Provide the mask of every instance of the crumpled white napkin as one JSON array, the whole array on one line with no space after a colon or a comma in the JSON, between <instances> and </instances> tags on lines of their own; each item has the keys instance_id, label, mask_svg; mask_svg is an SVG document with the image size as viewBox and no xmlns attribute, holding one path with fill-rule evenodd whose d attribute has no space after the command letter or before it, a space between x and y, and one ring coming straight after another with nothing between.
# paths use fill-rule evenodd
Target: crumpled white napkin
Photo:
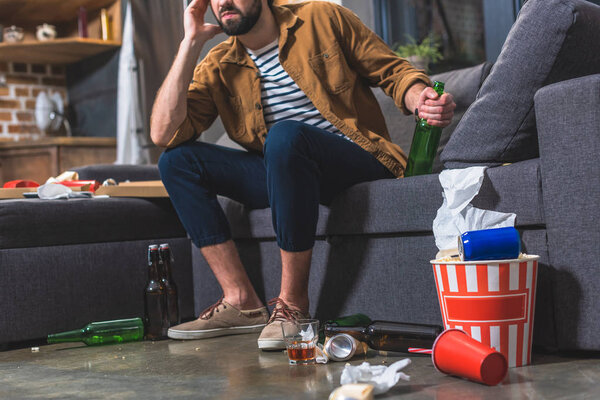
<instances>
[{"instance_id":1,"label":"crumpled white napkin","mask_svg":"<svg viewBox=\"0 0 600 400\"><path fill-rule=\"evenodd\" d=\"M437 247L440 251L456 249L458 244L457 237L463 233L469 231L514 226L516 217L515 213L504 213L476 208L470 203L479 192L484 178L485 166L461 169L445 170L440 173L439 178L443 191L443 205L438 209L436 217L433 222L433 231Z\"/></svg>"},{"instance_id":2,"label":"crumpled white napkin","mask_svg":"<svg viewBox=\"0 0 600 400\"><path fill-rule=\"evenodd\" d=\"M70 188L66 186L59 183L47 183L42 185L37 188L37 194L40 199L51 200L61 199L78 198L90 198L94 197L92 192L75 192Z\"/></svg>"},{"instance_id":3,"label":"crumpled white napkin","mask_svg":"<svg viewBox=\"0 0 600 400\"><path fill-rule=\"evenodd\" d=\"M379 394L387 392L390 388L397 384L400 379L409 381L410 377L400 371L412 362L407 358L396 362L387 367L383 366L371 366L367 361L357 366L352 366L350 363L346 364L341 376L340 381L341 385L353 383L367 383L374 386L374 394Z\"/></svg>"},{"instance_id":4,"label":"crumpled white napkin","mask_svg":"<svg viewBox=\"0 0 600 400\"><path fill-rule=\"evenodd\" d=\"M51 200L60 199L68 199L71 192L72 194L72 189L66 186L60 184L54 183L47 183L42 185L37 188L38 197L41 199Z\"/></svg>"}]
</instances>

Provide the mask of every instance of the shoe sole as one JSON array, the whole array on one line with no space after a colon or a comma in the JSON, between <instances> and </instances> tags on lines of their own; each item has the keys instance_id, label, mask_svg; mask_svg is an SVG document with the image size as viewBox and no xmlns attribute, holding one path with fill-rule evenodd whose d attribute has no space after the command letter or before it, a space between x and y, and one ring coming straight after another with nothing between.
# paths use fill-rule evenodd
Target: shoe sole
<instances>
[{"instance_id":1,"label":"shoe sole","mask_svg":"<svg viewBox=\"0 0 600 400\"><path fill-rule=\"evenodd\" d=\"M223 328L219 328L197 331L180 330L168 329L168 337L172 339L189 340L198 339L202 339L221 336L251 333L257 333L262 331L266 324L260 324L258 325L246 326Z\"/></svg>"},{"instance_id":2,"label":"shoe sole","mask_svg":"<svg viewBox=\"0 0 600 400\"><path fill-rule=\"evenodd\" d=\"M282 339L258 339L258 348L262 350L283 350L286 348L285 343Z\"/></svg>"}]
</instances>

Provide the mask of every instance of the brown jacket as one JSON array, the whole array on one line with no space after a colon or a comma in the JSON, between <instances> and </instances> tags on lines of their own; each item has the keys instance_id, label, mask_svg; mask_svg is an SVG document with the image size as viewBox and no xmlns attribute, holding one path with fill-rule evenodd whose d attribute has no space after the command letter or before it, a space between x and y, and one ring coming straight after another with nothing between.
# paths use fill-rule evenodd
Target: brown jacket
<instances>
[{"instance_id":1,"label":"brown jacket","mask_svg":"<svg viewBox=\"0 0 600 400\"><path fill-rule=\"evenodd\" d=\"M430 85L429 78L420 70L416 70L406 60L396 56L382 40L370 30L348 9L326 2L309 2L271 8L280 27L279 49L281 65L325 118L356 143L372 154L397 177L402 177L407 157L399 146L392 143L380 108L369 86L380 86L404 113L409 114L403 103L405 91L418 80ZM248 150L261 152L267 132L262 110L259 71L236 36L230 38L212 49L196 68L188 94L187 117L168 144L170 148L198 136L212 124L219 114L228 134L233 140Z\"/></svg>"}]
</instances>

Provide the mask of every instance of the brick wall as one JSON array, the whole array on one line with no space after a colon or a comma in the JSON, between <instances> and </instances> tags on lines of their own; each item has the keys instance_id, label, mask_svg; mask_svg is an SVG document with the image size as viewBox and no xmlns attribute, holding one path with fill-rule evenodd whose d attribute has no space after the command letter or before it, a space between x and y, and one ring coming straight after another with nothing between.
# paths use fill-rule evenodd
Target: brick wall
<instances>
[{"instance_id":1,"label":"brick wall","mask_svg":"<svg viewBox=\"0 0 600 400\"><path fill-rule=\"evenodd\" d=\"M0 138L11 138L16 140L41 137L45 135L36 125L34 113L36 96L43 90L50 94L54 92L60 93L66 105L67 101L67 93L64 67L53 65L0 62L0 77L5 77L5 84L0 84Z\"/></svg>"}]
</instances>

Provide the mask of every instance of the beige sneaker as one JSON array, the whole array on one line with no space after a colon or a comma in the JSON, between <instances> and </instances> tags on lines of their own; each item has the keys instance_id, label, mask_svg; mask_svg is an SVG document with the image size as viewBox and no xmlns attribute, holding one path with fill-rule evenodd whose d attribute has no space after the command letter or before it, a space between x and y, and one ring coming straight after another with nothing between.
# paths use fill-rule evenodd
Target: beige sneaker
<instances>
[{"instance_id":1,"label":"beige sneaker","mask_svg":"<svg viewBox=\"0 0 600 400\"><path fill-rule=\"evenodd\" d=\"M297 310L291 309L284 301L279 298L275 298L269 301L268 305L275 305L269 321L262 331L258 339L258 348L264 350L281 350L286 349L281 326L282 322L288 320L309 319L311 318L309 314L304 314Z\"/></svg>"},{"instance_id":2,"label":"beige sneaker","mask_svg":"<svg viewBox=\"0 0 600 400\"><path fill-rule=\"evenodd\" d=\"M266 307L250 310L239 310L226 302L221 298L218 302L205 310L198 319L172 327L168 331L168 337L174 339L198 339L229 335L258 332L265 327L269 316Z\"/></svg>"}]
</instances>

